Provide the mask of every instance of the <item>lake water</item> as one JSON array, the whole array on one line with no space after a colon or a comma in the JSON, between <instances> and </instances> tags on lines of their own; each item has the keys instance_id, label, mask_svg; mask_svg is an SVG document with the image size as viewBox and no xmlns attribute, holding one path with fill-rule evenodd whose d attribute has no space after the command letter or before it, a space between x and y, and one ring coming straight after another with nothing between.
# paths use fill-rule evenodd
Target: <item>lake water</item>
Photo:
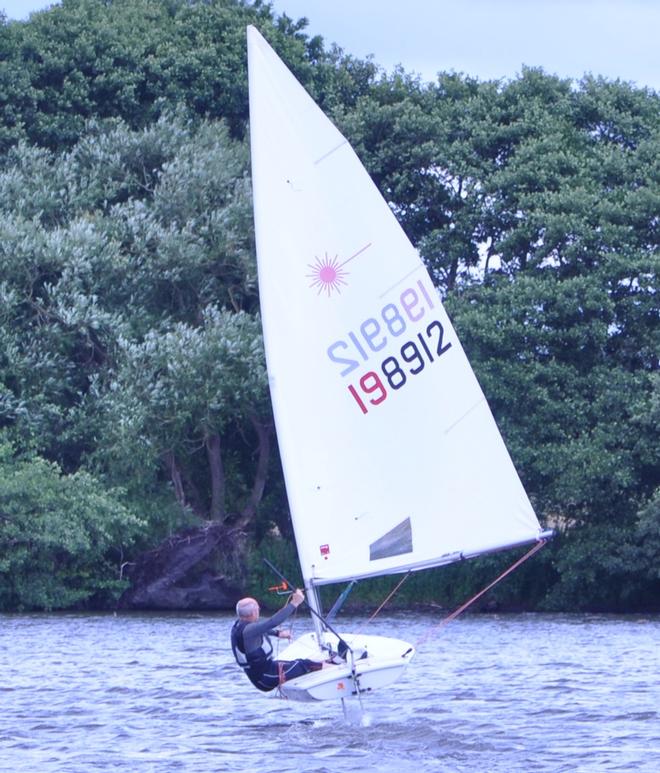
<instances>
[{"instance_id":1,"label":"lake water","mask_svg":"<svg viewBox=\"0 0 660 773\"><path fill-rule=\"evenodd\" d=\"M354 708L346 720L339 703L296 704L258 693L234 664L228 642L230 615L0 615L0 770L31 773L113 771L282 771L350 773L357 770L393 772L454 771L494 772L563 771L660 771L660 618L574 615L465 616L438 630L439 616L411 613L381 616L364 632L401 637L414 643L428 635L403 679L387 691L365 697L363 714ZM340 630L361 629L362 619L343 618ZM310 629L307 620L297 620L295 635Z\"/></svg>"}]
</instances>

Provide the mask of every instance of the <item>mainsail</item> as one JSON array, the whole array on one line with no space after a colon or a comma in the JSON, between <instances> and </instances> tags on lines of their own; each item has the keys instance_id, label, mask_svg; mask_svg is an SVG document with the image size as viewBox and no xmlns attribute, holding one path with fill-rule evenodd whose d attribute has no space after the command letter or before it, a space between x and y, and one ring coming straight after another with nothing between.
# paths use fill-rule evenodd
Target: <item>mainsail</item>
<instances>
[{"instance_id":1,"label":"mainsail","mask_svg":"<svg viewBox=\"0 0 660 773\"><path fill-rule=\"evenodd\" d=\"M429 567L538 539L542 531L465 354L422 261L349 144L255 29L248 29L252 173L261 306L272 401L299 557L305 581L313 585Z\"/></svg>"}]
</instances>

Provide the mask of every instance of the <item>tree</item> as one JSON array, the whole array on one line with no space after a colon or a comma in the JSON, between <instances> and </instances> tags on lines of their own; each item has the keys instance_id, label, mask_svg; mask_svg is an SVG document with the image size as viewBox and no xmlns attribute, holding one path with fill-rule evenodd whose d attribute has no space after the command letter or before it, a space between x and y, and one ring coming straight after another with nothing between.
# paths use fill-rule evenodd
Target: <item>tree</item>
<instances>
[{"instance_id":1,"label":"tree","mask_svg":"<svg viewBox=\"0 0 660 773\"><path fill-rule=\"evenodd\" d=\"M263 491L269 459L270 410L259 319L242 312L234 313L208 306L198 327L180 323L163 332L153 331L140 343L122 342L122 352L116 374L103 398L108 414L107 455L124 460L120 467L126 471L138 458L158 457L167 471L177 500L182 508L189 508L202 519L223 522L230 520L234 527L244 528L254 519ZM256 436L257 459L253 482L248 485L245 466L232 469L233 491L227 492L227 467L238 450L247 424Z\"/></svg>"},{"instance_id":2,"label":"tree","mask_svg":"<svg viewBox=\"0 0 660 773\"><path fill-rule=\"evenodd\" d=\"M54 609L86 604L101 604L117 597L127 584L121 580L124 551L128 551L146 524L124 506L121 490L110 490L84 470L64 476L58 466L35 455L18 453L6 439L0 440L0 609Z\"/></svg>"},{"instance_id":3,"label":"tree","mask_svg":"<svg viewBox=\"0 0 660 773\"><path fill-rule=\"evenodd\" d=\"M137 132L116 121L90 122L87 136L61 155L22 144L10 153L14 162L0 177L0 211L4 212L2 253L5 267L0 332L0 382L3 386L2 420L16 442L56 461L71 473L85 466L110 486L122 484L131 502L149 521L153 539L191 523L191 516L221 523L231 514L234 530L249 527L255 519L269 464L270 407L266 399L264 362L256 306L256 282L245 144L230 140L225 125L190 121L181 111ZM175 495L169 504L165 500L168 482Z\"/></svg>"},{"instance_id":4,"label":"tree","mask_svg":"<svg viewBox=\"0 0 660 773\"><path fill-rule=\"evenodd\" d=\"M376 67L342 55L341 49L325 52L322 37L307 38L305 18L295 22L284 14L276 18L269 3L237 0L65 0L60 4L31 16L30 22L11 22L0 18L0 153L22 139L55 151L71 147L80 139L90 118L120 118L133 129L143 129L175 105L184 105L193 114L211 120L223 119L235 138L245 136L248 108L245 27L254 23L276 46L289 66L329 104L366 88Z\"/></svg>"},{"instance_id":5,"label":"tree","mask_svg":"<svg viewBox=\"0 0 660 773\"><path fill-rule=\"evenodd\" d=\"M262 488L270 421L261 351L248 167L245 23L256 22L287 63L344 130L426 262L445 300L539 513L561 530L547 603L559 607L647 604L658 584L648 554L655 542L658 441L655 420L658 336L657 306L660 106L659 95L590 76L577 84L528 68L511 82L485 82L452 73L426 84L400 70L386 77L374 63L357 61L305 34L305 21L273 16L270 5L232 0L68 0L22 24L0 20L0 233L0 425L20 452L51 461L66 476L86 471L111 492L121 483L124 500L149 523L142 548L195 523L208 561L229 529L264 534L272 521L287 525L281 476L277 473L270 494ZM540 600L545 583L533 576L528 584ZM254 510L263 492L269 504Z\"/></svg>"},{"instance_id":6,"label":"tree","mask_svg":"<svg viewBox=\"0 0 660 773\"><path fill-rule=\"evenodd\" d=\"M656 94L588 77L579 85L526 68L518 79L507 83L480 83L461 76L440 74L436 84L422 84L399 73L384 79L339 118L447 298L448 308L541 518L561 530L558 582L547 602L555 606L631 607L634 599L650 598L649 586L627 567L643 560L635 523L657 486L657 435L648 423L659 342L655 278L658 272L658 168L660 100Z\"/></svg>"}]
</instances>

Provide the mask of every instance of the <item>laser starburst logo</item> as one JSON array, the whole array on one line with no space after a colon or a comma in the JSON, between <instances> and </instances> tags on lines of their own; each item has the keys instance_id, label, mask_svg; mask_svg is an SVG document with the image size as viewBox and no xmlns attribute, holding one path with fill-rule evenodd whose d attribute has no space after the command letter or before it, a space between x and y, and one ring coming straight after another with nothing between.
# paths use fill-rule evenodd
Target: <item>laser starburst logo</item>
<instances>
[{"instance_id":1,"label":"laser starburst logo","mask_svg":"<svg viewBox=\"0 0 660 773\"><path fill-rule=\"evenodd\" d=\"M349 274L342 267L337 256L330 258L326 252L324 259L315 256L314 264L307 264L311 271L307 276L311 281L310 286L318 289L318 295L325 291L329 297L334 292L341 293L341 285L347 285L345 277Z\"/></svg>"},{"instance_id":2,"label":"laser starburst logo","mask_svg":"<svg viewBox=\"0 0 660 773\"><path fill-rule=\"evenodd\" d=\"M340 295L342 287L348 285L346 278L350 273L344 269L344 266L363 252L371 245L367 244L346 260L341 261L338 255L331 257L326 252L323 258L316 256L314 263L308 264L308 268L312 271L306 275L310 280L310 287L317 289L317 294L319 295L324 292L330 297L335 292Z\"/></svg>"}]
</instances>

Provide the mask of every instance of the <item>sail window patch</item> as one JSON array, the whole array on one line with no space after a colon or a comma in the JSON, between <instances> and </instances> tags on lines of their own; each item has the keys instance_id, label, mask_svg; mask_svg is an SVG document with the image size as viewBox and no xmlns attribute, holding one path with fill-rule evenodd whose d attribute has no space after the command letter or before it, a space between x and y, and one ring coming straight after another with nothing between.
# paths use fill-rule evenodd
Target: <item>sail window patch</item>
<instances>
[{"instance_id":1,"label":"sail window patch","mask_svg":"<svg viewBox=\"0 0 660 773\"><path fill-rule=\"evenodd\" d=\"M413 548L412 539L412 531L410 517L406 519L372 543L369 547L371 561L412 552Z\"/></svg>"}]
</instances>

